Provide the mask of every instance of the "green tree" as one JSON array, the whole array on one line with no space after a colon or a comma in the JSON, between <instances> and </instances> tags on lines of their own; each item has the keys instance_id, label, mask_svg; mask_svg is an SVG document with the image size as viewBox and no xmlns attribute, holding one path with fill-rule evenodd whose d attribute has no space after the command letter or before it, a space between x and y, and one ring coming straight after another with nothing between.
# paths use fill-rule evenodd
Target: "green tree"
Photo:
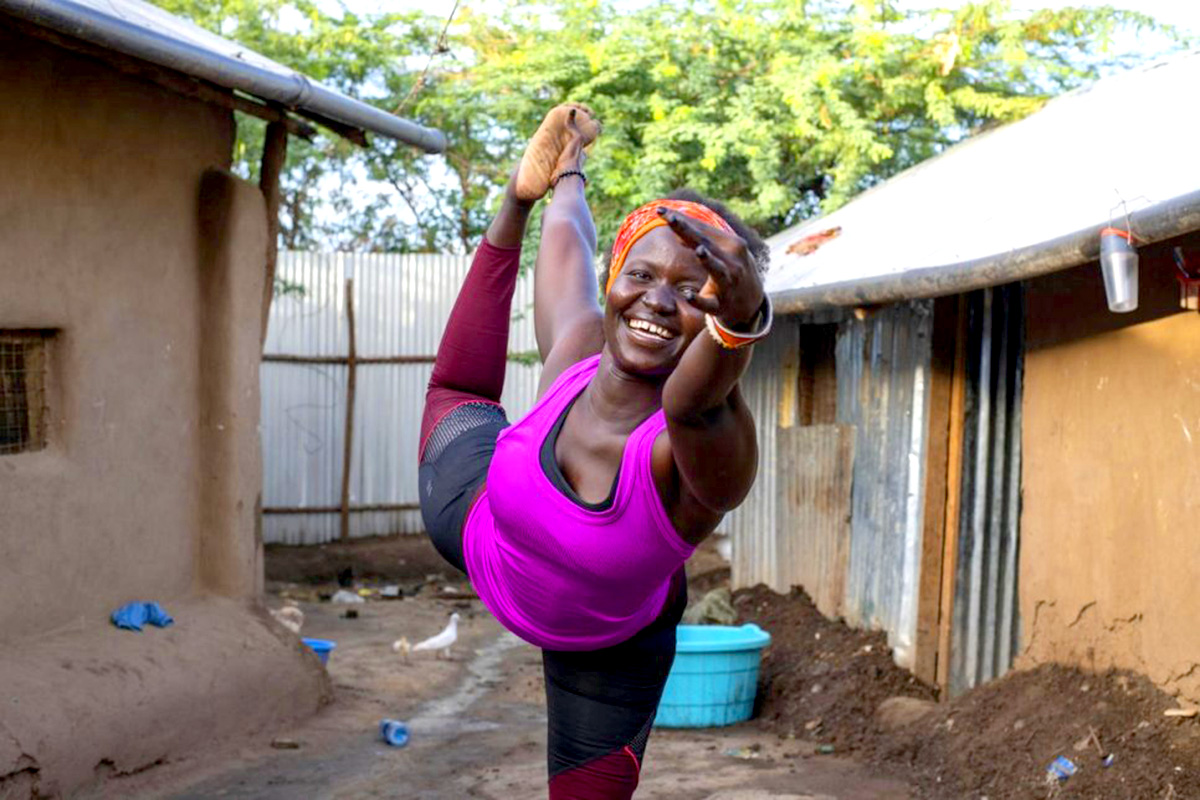
<instances>
[{"instance_id":1,"label":"green tree","mask_svg":"<svg viewBox=\"0 0 1200 800\"><path fill-rule=\"evenodd\" d=\"M419 12L360 16L343 9L332 14L310 0L154 0L159 6L357 98L391 109L404 84L416 78L412 59L423 59L425 48L435 42L444 22ZM322 129L311 142L292 137L282 178L281 246L292 249L344 249L403 250L436 248L441 242L424 242L420 226L407 219L389 187L361 187L368 168L365 160L376 155ZM233 168L244 177L257 181L265 122L239 113Z\"/></svg>"},{"instance_id":2,"label":"green tree","mask_svg":"<svg viewBox=\"0 0 1200 800\"><path fill-rule=\"evenodd\" d=\"M1038 109L1048 98L1132 61L1110 48L1120 30L1158 30L1145 15L1108 9L1067 9L1012 16L1006 2L992 0L949 12L902 13L890 2L847 3L786 0L722 0L648 4L633 12L608 0L561 0L538 6L512 2L501 16L468 10L452 42L462 68L443 72L417 105L421 116L471 115L474 132L487 131L487 166L511 164L547 105L569 99L590 103L606 126L589 165L592 202L603 237L612 234L625 211L685 184L724 201L767 235L819 211L833 209L867 187L984 128L1018 119ZM500 181L504 174L481 168L468 179Z\"/></svg>"},{"instance_id":3,"label":"green tree","mask_svg":"<svg viewBox=\"0 0 1200 800\"><path fill-rule=\"evenodd\" d=\"M891 0L690 0L636 4L614 0L550 0L537 4L506 0L462 8L443 41L444 18L418 13L372 17L327 14L307 0L159 0L165 7L354 95L446 132L450 148L444 157L427 157L394 142L378 141L366 151L330 136L291 148L285 179L285 246L465 252L475 245L525 141L549 106L569 99L589 103L606 126L589 163L590 196L603 240L611 236L625 211L685 184L722 200L766 234L842 204L856 193L980 130L1026 116L1054 95L1150 56L1117 52L1113 40L1122 32L1151 32L1163 47L1178 41L1144 14L1105 8L1012 13L1006 0L987 0L952 11L901 12ZM254 175L260 133L246 124L238 144L242 172Z\"/></svg>"}]
</instances>

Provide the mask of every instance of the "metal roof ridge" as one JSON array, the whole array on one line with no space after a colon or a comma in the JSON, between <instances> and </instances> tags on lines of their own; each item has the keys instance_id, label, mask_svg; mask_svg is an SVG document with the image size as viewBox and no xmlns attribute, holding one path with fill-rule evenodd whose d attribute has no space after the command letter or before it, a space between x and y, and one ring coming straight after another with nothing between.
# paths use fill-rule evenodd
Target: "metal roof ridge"
<instances>
[{"instance_id":1,"label":"metal roof ridge","mask_svg":"<svg viewBox=\"0 0 1200 800\"><path fill-rule=\"evenodd\" d=\"M286 106L303 109L353 127L366 130L416 146L429 153L441 153L447 147L443 132L418 124L341 93L244 47L240 51L255 56L255 62L209 48L200 42L188 41L169 31L157 30L129 19L119 11L115 0L107 0L113 14L73 0L0 0L0 9L32 23L90 43ZM241 47L152 5L135 0L122 0L124 4L145 6L211 38Z\"/></svg>"},{"instance_id":2,"label":"metal roof ridge","mask_svg":"<svg viewBox=\"0 0 1200 800\"><path fill-rule=\"evenodd\" d=\"M1001 253L947 265L903 271L838 283L779 290L770 293L773 306L781 314L804 313L835 308L877 305L914 299L924 299L960 293L1049 274L1096 260L1099 254L1099 232L1111 223L1104 221L1053 239ZM1150 244L1200 229L1200 189L1130 213L1130 222L1138 237L1139 244Z\"/></svg>"}]
</instances>

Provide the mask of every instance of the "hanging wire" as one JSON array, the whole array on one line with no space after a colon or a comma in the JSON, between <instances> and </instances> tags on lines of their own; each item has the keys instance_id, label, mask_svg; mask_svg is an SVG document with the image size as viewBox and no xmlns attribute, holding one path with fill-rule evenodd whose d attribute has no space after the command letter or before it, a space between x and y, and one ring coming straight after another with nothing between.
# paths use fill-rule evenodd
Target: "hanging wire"
<instances>
[{"instance_id":1,"label":"hanging wire","mask_svg":"<svg viewBox=\"0 0 1200 800\"><path fill-rule=\"evenodd\" d=\"M1118 203L1110 209L1109 216L1109 227L1116 227L1114 223L1114 214L1118 209L1122 210L1125 221L1125 230L1133 239L1136 244L1140 238L1134 230L1131 219L1128 203L1118 190L1114 188L1114 192L1118 199ZM1133 198L1129 202L1135 203L1139 200L1143 201L1145 206L1151 205L1150 199L1143 194Z\"/></svg>"},{"instance_id":2,"label":"hanging wire","mask_svg":"<svg viewBox=\"0 0 1200 800\"><path fill-rule=\"evenodd\" d=\"M414 83L409 92L397 107L393 113L398 116L406 106L424 86L431 67L436 57L450 51L446 42L449 27L453 22L460 0L455 0L454 5L438 38L422 73Z\"/></svg>"}]
</instances>

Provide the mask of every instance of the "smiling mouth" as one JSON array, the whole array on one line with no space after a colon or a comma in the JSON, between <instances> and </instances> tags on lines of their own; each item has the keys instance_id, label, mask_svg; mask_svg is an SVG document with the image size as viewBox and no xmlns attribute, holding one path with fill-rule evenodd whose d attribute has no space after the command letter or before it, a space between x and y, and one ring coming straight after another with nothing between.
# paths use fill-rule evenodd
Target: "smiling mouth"
<instances>
[{"instance_id":1,"label":"smiling mouth","mask_svg":"<svg viewBox=\"0 0 1200 800\"><path fill-rule=\"evenodd\" d=\"M661 341L669 341L675 338L676 334L661 326L641 319L626 319L625 324L632 330L646 337Z\"/></svg>"}]
</instances>

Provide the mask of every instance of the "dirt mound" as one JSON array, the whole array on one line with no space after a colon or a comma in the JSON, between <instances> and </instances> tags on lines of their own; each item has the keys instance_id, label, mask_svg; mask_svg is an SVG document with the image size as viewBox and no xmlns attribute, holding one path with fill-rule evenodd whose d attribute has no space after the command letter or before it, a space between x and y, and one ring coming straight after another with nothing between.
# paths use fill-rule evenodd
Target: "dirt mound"
<instances>
[{"instance_id":1,"label":"dirt mound","mask_svg":"<svg viewBox=\"0 0 1200 800\"><path fill-rule=\"evenodd\" d=\"M755 622L772 634L772 643L764 654L760 670L759 723L782 736L810 739L817 745L831 746L839 753L857 750L875 737L875 712L880 703L892 696L905 696L934 699L937 692L895 664L883 633L856 630L825 618L802 590L794 589L790 595L779 595L762 585L735 593L734 605L744 621Z\"/></svg>"},{"instance_id":2,"label":"dirt mound","mask_svg":"<svg viewBox=\"0 0 1200 800\"><path fill-rule=\"evenodd\" d=\"M1049 665L1014 673L941 704L920 719L886 730L875 712L886 698L898 696L932 699L936 692L894 664L883 634L852 630L842 622L826 620L800 589L782 597L761 586L735 593L734 604L744 621L754 621L772 633L773 643L764 655L760 677L760 725L782 736L810 739L816 748L832 746L835 753L849 753L901 774L918 788L918 797L942 800L985 797L991 800L1058 798L1177 800L1200 797L1200 718L1164 718L1163 711L1178 704L1142 676L1126 672L1089 674L1076 669ZM1065 782L1047 781L1047 766L1059 755L1070 759L1078 770Z\"/></svg>"},{"instance_id":3,"label":"dirt mound","mask_svg":"<svg viewBox=\"0 0 1200 800\"><path fill-rule=\"evenodd\" d=\"M1200 798L1200 724L1194 720L1163 717L1163 711L1178 704L1141 676L1126 672L1087 674L1075 669L1045 665L1032 670L1015 672L943 704L927 717L891 733L880 733L870 749L873 759L911 767L925 797L946 798L987 796L991 800L1055 797L1107 800L1121 798ZM1047 781L1047 766L1060 755L1075 763L1077 772L1064 782ZM1105 757L1111 755L1111 766L1104 766Z\"/></svg>"}]
</instances>

